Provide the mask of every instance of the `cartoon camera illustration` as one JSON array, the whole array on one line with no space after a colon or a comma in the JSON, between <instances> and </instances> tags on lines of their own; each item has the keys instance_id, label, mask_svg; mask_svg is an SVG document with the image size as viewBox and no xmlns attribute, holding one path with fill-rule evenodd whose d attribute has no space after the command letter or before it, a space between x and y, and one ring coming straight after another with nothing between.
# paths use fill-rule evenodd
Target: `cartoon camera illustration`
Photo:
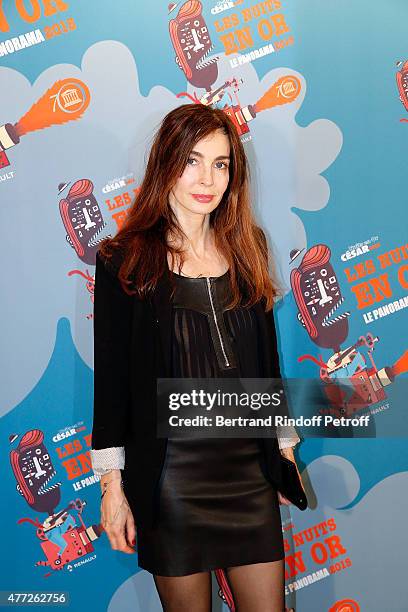
<instances>
[{"instance_id":1,"label":"cartoon camera illustration","mask_svg":"<svg viewBox=\"0 0 408 612\"><path fill-rule=\"evenodd\" d=\"M91 180L87 179L79 179L70 188L66 197L60 200L59 206L61 217L67 233L66 238L71 247L74 248L80 260L87 264L95 265L96 253L99 244L103 238L96 238L106 225L103 219L99 205L93 193L94 186ZM60 188L60 193L65 190L69 184L63 184Z\"/></svg>"}]
</instances>

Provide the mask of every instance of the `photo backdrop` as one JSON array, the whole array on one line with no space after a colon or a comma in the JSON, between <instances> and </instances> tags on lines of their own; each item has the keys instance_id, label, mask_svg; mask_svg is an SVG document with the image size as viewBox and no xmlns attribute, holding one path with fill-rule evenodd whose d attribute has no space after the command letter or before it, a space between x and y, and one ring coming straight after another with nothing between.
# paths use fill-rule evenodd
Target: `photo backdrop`
<instances>
[{"instance_id":1,"label":"photo backdrop","mask_svg":"<svg viewBox=\"0 0 408 612\"><path fill-rule=\"evenodd\" d=\"M302 513L294 507L281 507L286 553L286 603L298 612L403 611L407 606L405 555L408 543L405 525L408 490L406 437L381 436L382 421L395 407L395 385L407 376L408 247L405 185L408 130L408 50L406 34L408 10L405 0L389 0L385 3L308 0L145 2L97 0L9 0L0 4L0 193L3 294L0 305L2 326L1 403L3 549L6 555L1 590L69 593L66 607L73 610L153 612L161 610L151 574L137 567L137 556L113 552L99 526L100 487L90 462L93 376L92 325L95 256L100 240L120 229L139 186L153 133L166 113L178 105L192 102L215 105L229 114L240 133L251 163L253 204L257 218L267 232L284 294L276 309L282 372L286 378L318 379L335 406L341 379L349 391L348 414L376 414L377 438L353 439L306 438L295 451L307 488L310 508ZM356 381L363 381L364 394L356 396ZM214 606L227 611L219 596Z\"/></svg>"}]
</instances>

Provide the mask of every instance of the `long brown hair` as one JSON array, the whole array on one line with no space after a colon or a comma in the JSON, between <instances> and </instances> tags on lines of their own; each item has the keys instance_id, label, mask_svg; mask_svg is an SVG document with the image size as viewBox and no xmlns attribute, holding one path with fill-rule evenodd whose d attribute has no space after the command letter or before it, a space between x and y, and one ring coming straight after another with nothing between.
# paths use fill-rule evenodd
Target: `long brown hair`
<instances>
[{"instance_id":1,"label":"long brown hair","mask_svg":"<svg viewBox=\"0 0 408 612\"><path fill-rule=\"evenodd\" d=\"M174 109L165 116L156 134L151 148L143 181L124 223L114 238L107 238L101 244L99 253L107 259L119 254L118 277L126 293L145 298L155 287L167 263L167 252L171 253L172 263L177 253L182 264L183 260L183 249L168 245L165 237L171 235L185 236L169 204L168 197L171 189L183 173L193 147L199 140L220 129L229 137L230 147L229 183L221 201L210 214L210 225L213 229L216 248L225 258L229 265L231 289L231 300L227 307L232 308L241 303L245 306L249 306L264 298L267 310L273 307L275 297L278 293L277 284L271 281L268 248L264 231L256 225L250 203L249 188L249 168L243 145L234 124L224 111L199 104L185 104ZM173 275L169 275L174 288ZM243 299L245 292L247 299L245 304Z\"/></svg>"}]
</instances>

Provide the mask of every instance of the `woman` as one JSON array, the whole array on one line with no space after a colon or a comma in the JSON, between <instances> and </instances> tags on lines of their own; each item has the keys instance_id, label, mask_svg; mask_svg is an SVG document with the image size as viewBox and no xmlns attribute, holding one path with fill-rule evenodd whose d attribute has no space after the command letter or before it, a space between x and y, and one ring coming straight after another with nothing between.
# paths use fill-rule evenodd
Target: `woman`
<instances>
[{"instance_id":1,"label":"woman","mask_svg":"<svg viewBox=\"0 0 408 612\"><path fill-rule=\"evenodd\" d=\"M263 231L256 226L250 206L247 159L236 128L224 112L195 103L175 108L165 117L154 139L141 189L125 223L114 239L105 240L97 254L94 305L94 416L91 457L95 473L101 475L102 500L101 505L102 521L113 549L132 554L137 539L139 566L152 573L164 610L194 612L211 610L211 569L225 568L238 610L284 611L284 555L279 503L290 503L271 485L280 450L293 461L293 446L300 440L293 429L290 438L169 439L156 437L156 382L158 377L280 377L272 306L277 292L269 276L267 243Z\"/></svg>"}]
</instances>

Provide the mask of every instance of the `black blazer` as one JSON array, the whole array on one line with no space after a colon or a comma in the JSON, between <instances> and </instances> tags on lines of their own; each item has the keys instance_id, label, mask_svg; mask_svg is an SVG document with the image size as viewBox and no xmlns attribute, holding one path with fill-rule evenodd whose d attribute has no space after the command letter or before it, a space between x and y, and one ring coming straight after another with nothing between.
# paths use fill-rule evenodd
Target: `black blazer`
<instances>
[{"instance_id":1,"label":"black blazer","mask_svg":"<svg viewBox=\"0 0 408 612\"><path fill-rule=\"evenodd\" d=\"M123 290L117 277L118 266L104 260L96 253L94 307L94 399L92 441L92 450L118 446L125 446L125 465L122 475L125 493L131 507L136 524L154 524L159 506L159 492L164 473L167 439L156 437L156 378L161 377L171 377L171 309L169 270L166 264L153 296L148 301L127 295ZM262 376L268 378L280 378L280 371L273 311L265 312L263 300L255 305L255 310L261 331L259 340L261 363L263 367ZM277 438L256 438L262 451L262 469L266 478L271 482L280 482L279 444Z\"/></svg>"}]
</instances>

